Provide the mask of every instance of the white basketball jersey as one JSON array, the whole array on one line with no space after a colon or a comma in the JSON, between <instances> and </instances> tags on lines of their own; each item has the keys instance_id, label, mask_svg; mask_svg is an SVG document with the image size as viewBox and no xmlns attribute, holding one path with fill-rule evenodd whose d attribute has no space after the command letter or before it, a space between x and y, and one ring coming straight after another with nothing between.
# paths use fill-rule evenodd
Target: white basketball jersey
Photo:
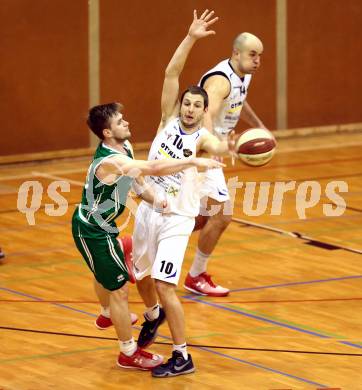
<instances>
[{"instance_id":1,"label":"white basketball jersey","mask_svg":"<svg viewBox=\"0 0 362 390\"><path fill-rule=\"evenodd\" d=\"M248 74L241 78L235 73L230 63L230 60L226 59L218 64L203 75L199 83L202 88L208 78L215 75L220 75L227 78L230 83L230 94L224 99L222 107L218 116L215 122L214 130L221 135L226 135L235 128L239 120L242 107L247 95L247 91L251 80L251 75Z\"/></svg>"},{"instance_id":2,"label":"white basketball jersey","mask_svg":"<svg viewBox=\"0 0 362 390\"><path fill-rule=\"evenodd\" d=\"M151 185L158 196L167 200L167 205L166 212L181 215L193 217L198 216L200 205L200 195L199 191L201 176L195 167L193 167L167 176L149 176L145 178L147 183ZM192 157L196 157L196 148L201 135L208 131L204 127L191 134L184 133L180 126L179 118L175 118L168 123L158 134L153 141L149 153L148 160L153 160L168 159L172 158L177 159L186 159Z\"/></svg>"}]
</instances>

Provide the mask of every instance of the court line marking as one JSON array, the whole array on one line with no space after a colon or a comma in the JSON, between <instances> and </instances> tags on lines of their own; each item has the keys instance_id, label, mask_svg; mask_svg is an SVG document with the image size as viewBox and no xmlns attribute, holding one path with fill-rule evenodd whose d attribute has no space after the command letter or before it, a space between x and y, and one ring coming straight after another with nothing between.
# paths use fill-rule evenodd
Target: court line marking
<instances>
[{"instance_id":1,"label":"court line marking","mask_svg":"<svg viewBox=\"0 0 362 390\"><path fill-rule=\"evenodd\" d=\"M322 241L316 239L312 237L305 235L304 233L287 231L279 228L273 227L269 225L261 224L238 218L232 217L232 222L234 222L256 228L256 229L260 229L269 231L286 236L297 239L302 240L306 243L313 243L322 244L326 245L333 246L337 249L346 251L358 254L362 254L362 250L355 248L353 248L337 243Z\"/></svg>"},{"instance_id":2,"label":"court line marking","mask_svg":"<svg viewBox=\"0 0 362 390\"><path fill-rule=\"evenodd\" d=\"M242 347L223 345L210 345L187 343L188 346L197 348L200 347L215 349L221 349L241 351L273 352L278 353L306 354L319 355L346 356L351 356L362 357L362 353L352 353L336 352L320 351L298 350L284 349L260 348ZM114 337L108 337L91 335L59 332L35 329L0 326L1 330L15 331L47 335L81 338L96 340L118 341L118 338ZM210 334L188 337L188 339L197 339L222 335L225 336L225 333L210 333ZM173 344L172 340L169 342L163 342L155 341L154 344L159 345L167 345L172 346ZM276 327L263 327L263 330L272 328L273 329Z\"/></svg>"},{"instance_id":3,"label":"court line marking","mask_svg":"<svg viewBox=\"0 0 362 390\"><path fill-rule=\"evenodd\" d=\"M61 181L65 181L71 184L72 184L83 187L85 183L83 182L70 179L64 177L46 173L44 173L36 171L32 171L32 175L36 177L42 177L48 179L56 180Z\"/></svg>"},{"instance_id":4,"label":"court line marking","mask_svg":"<svg viewBox=\"0 0 362 390\"><path fill-rule=\"evenodd\" d=\"M273 285L265 286L243 289L231 290L234 291L239 291L252 290L266 288L283 287L293 285L323 282L350 279L357 278L361 278L362 275L355 275L351 276L339 278L335 278L320 280L311 281L303 282L287 283L280 285ZM330 333L319 330L316 332L306 330L308 329L299 328L299 326L291 325L286 324L277 319L278 325L283 324L287 327L291 327L296 330L303 331L310 334L316 335L320 335L322 334L317 332L323 332L325 333L324 337L334 339L339 338L346 339L346 336L333 335ZM204 303L201 296L197 299L191 299L195 296L191 295L192 296L181 296L181 298L190 299L196 303ZM41 299L36 300L40 302L50 303L61 307L69 308L71 307L54 302L48 302ZM346 341L338 341L348 346L354 347L357 345ZM268 318L262 317L267 321L275 321L275 320ZM1 289L8 291L16 291L6 288L0 288ZM70 309L83 313L83 311L72 308ZM248 313L251 317L256 314ZM220 307L224 307L221 302ZM28 296L25 293L24 296Z\"/></svg>"},{"instance_id":5,"label":"court line marking","mask_svg":"<svg viewBox=\"0 0 362 390\"><path fill-rule=\"evenodd\" d=\"M111 346L113 347L101 347L84 349L67 351L63 352L59 352L47 354L40 354L23 356L15 358L0 360L0 364L7 364L19 361L26 360L38 359L54 357L59 356L63 356L70 355L78 353L95 352L95 351L108 350L116 348L117 347Z\"/></svg>"},{"instance_id":6,"label":"court line marking","mask_svg":"<svg viewBox=\"0 0 362 390\"><path fill-rule=\"evenodd\" d=\"M319 145L312 145L308 147L297 147L299 146L294 147L290 147L282 148L281 150L277 150L277 154L290 153L291 153L320 150L325 149L334 149L342 147L351 147L358 146L362 145L362 142L358 141L354 143L352 142L348 142L344 143L341 145L336 145L336 141L329 144L323 144L323 146Z\"/></svg>"},{"instance_id":7,"label":"court line marking","mask_svg":"<svg viewBox=\"0 0 362 390\"><path fill-rule=\"evenodd\" d=\"M257 311L245 308L241 308L240 305L230 304L225 304L224 306L232 308L241 309L245 312L254 315L259 315L265 318L272 320L278 321L285 324L295 326L304 329L317 332L331 338L323 339L324 340L333 341L333 343L336 339L341 340L345 340L351 342L356 340L329 331L325 331L315 327L294 322L294 321L287 320L276 315L272 315ZM360 339L357 340L357 344L361 344Z\"/></svg>"},{"instance_id":8,"label":"court line marking","mask_svg":"<svg viewBox=\"0 0 362 390\"><path fill-rule=\"evenodd\" d=\"M210 353L224 357L231 360L237 361L241 363L261 369L267 371L274 373L301 381L307 383L323 387L328 387L330 386L317 383L304 378L295 376L287 373L264 366L251 362L233 357L233 356L217 352L207 348L199 347L193 347L199 349L204 350ZM42 301L42 298L37 297L18 291L2 287L0 287L0 291L1 290L15 294L28 297L33 299L37 301ZM58 304L53 304L56 306L77 312L93 317L97 317L97 315L81 310L76 309L66 305ZM170 337L160 335L158 336L164 339L170 340Z\"/></svg>"},{"instance_id":9,"label":"court line marking","mask_svg":"<svg viewBox=\"0 0 362 390\"><path fill-rule=\"evenodd\" d=\"M327 388L331 386L321 384L313 381L290 374L274 369L255 363L254 363L241 359L216 351L203 347L197 347L200 349L229 359L251 366L267 371L288 377L306 383L319 386L323 388Z\"/></svg>"},{"instance_id":10,"label":"court line marking","mask_svg":"<svg viewBox=\"0 0 362 390\"><path fill-rule=\"evenodd\" d=\"M329 302L352 301L358 301L362 300L362 297L350 297L348 298L336 298L314 299L300 299L292 300L294 299L286 300L256 300L252 301L234 300L227 300L217 301L213 303L228 304L248 304L271 303L295 303L308 302L312 303ZM98 302L94 300L49 300L35 301L27 299L0 299L0 303L11 303L9 302L17 303L56 303L79 304L98 304ZM143 301L129 301L129 304L143 304ZM196 304L196 302L190 301L184 301L183 304ZM83 276L83 273L77 272L75 273ZM7 279L4 283L8 282ZM24 279L20 280L24 282ZM275 328L274 326L269 328Z\"/></svg>"},{"instance_id":11,"label":"court line marking","mask_svg":"<svg viewBox=\"0 0 362 390\"><path fill-rule=\"evenodd\" d=\"M354 158L334 159L322 160L310 161L306 162L294 163L275 165L269 165L263 166L262 170L270 170L282 168L295 167L301 167L308 166L313 165L311 166L326 164L332 164L349 162L353 162L362 160L362 157L352 157ZM244 172L246 171L251 172L256 169L251 167L246 167L243 165L227 168L226 171L228 173L235 172L239 171ZM340 148L340 146L337 147Z\"/></svg>"},{"instance_id":12,"label":"court line marking","mask_svg":"<svg viewBox=\"0 0 362 390\"><path fill-rule=\"evenodd\" d=\"M238 289L230 290L231 292L248 291L252 291L262 289L288 287L296 285L302 285L318 283L326 282L330 282L343 280L354 279L358 279L362 278L362 275L353 275L349 276L334 278L322 279L306 281L295 282L291 282L279 284L270 285L254 287ZM327 335L333 339L339 338L345 339L347 337L334 334L330 332L326 332L321 330L316 330L319 332L323 332ZM198 302L202 302L203 300L209 298L205 296L199 296L197 300ZM181 297L187 299L197 297L193 294L192 294ZM217 303L223 304L221 301ZM347 345L351 346L348 343Z\"/></svg>"},{"instance_id":13,"label":"court line marking","mask_svg":"<svg viewBox=\"0 0 362 390\"><path fill-rule=\"evenodd\" d=\"M2 290L14 294L30 298L35 300L36 301L43 301L43 299L29 294L23 293L19 291L0 286L0 290ZM84 314L85 314L92 317L97 317L97 315L81 310L74 308L73 307L58 303L53 303L52 305L70 310Z\"/></svg>"},{"instance_id":14,"label":"court line marking","mask_svg":"<svg viewBox=\"0 0 362 390\"><path fill-rule=\"evenodd\" d=\"M272 324L292 330L296 331L321 338L328 339L334 339L333 337L326 335L313 331L301 328L302 327L287 324L280 321L273 320L262 316L263 315L257 315L249 313L242 309L238 308L233 308L210 302L204 301L196 298L184 297L183 298L191 300L213 307L232 312L241 315L254 319ZM348 342L336 340L338 344L339 343L352 347L362 349L362 346L360 345Z\"/></svg>"},{"instance_id":15,"label":"court line marking","mask_svg":"<svg viewBox=\"0 0 362 390\"><path fill-rule=\"evenodd\" d=\"M49 280L53 280L58 278L62 278L70 276L75 276L80 277L80 276L84 277L87 275L83 272L79 271L64 271L62 272L57 272L53 275L48 275L34 276L26 278L15 278L3 280L2 283L6 285L6 284L10 283L15 283L19 282L19 283L32 281L35 280L45 280L43 279ZM41 302L43 301L38 301Z\"/></svg>"},{"instance_id":16,"label":"court line marking","mask_svg":"<svg viewBox=\"0 0 362 390\"><path fill-rule=\"evenodd\" d=\"M320 386L323 388L327 388L330 386L325 385L303 378L277 370L255 363L250 362L242 359L236 358L226 354L219 352L213 350L206 347L198 346L194 346L192 347L214 354L251 366L267 371L281 375L286 376L290 378L310 384ZM68 355L76 353L92 352L93 351L114 349L116 347L97 347L97 348L77 350L48 354L41 354L15 358L2 360L0 363L10 363L14 361L24 360L28 360L40 358L45 358L64 355ZM161 345L166 345L161 343L157 343ZM109 339L112 340L117 340L115 339Z\"/></svg>"},{"instance_id":17,"label":"court line marking","mask_svg":"<svg viewBox=\"0 0 362 390\"><path fill-rule=\"evenodd\" d=\"M294 282L290 282L278 284L269 285L254 287L245 288L230 290L232 292L245 291L249 291L263 289L274 288L287 287L297 285L315 284L316 283L330 282L343 280L354 279L358 279L362 278L362 275L351 275L349 276L340 277L334 278L320 279L305 281ZM193 294L189 296L193 297Z\"/></svg>"},{"instance_id":18,"label":"court line marking","mask_svg":"<svg viewBox=\"0 0 362 390\"><path fill-rule=\"evenodd\" d=\"M326 221L326 220L330 221L335 222L336 219L357 219L361 218L361 214L352 214L348 215L344 215L333 217L324 216L322 217L314 217L303 219L289 219L281 221L281 220L274 222L268 222L269 225L290 224L303 223L321 221ZM349 230L357 229L361 228L359 226L358 227L350 228ZM346 230L341 228L337 228L332 230ZM319 231L321 230L316 230Z\"/></svg>"},{"instance_id":19,"label":"court line marking","mask_svg":"<svg viewBox=\"0 0 362 390\"><path fill-rule=\"evenodd\" d=\"M63 174L82 173L86 173L88 168L86 167L84 168L73 169L65 170L59 170L51 171L50 174L56 174L54 175ZM28 174L15 175L1 176L0 174L0 180L8 180L23 179L30 178L34 176L33 172L29 172Z\"/></svg>"}]
</instances>

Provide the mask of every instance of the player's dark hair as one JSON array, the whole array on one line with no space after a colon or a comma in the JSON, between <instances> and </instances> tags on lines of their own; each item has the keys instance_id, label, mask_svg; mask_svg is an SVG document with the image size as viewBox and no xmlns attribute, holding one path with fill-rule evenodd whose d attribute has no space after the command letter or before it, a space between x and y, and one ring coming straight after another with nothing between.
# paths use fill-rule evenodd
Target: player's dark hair
<instances>
[{"instance_id":1,"label":"player's dark hair","mask_svg":"<svg viewBox=\"0 0 362 390\"><path fill-rule=\"evenodd\" d=\"M190 93L194 95L200 95L203 97L204 103L204 108L205 110L208 106L208 95L206 91L201 87L195 85L191 85L193 86L190 86L182 93L180 101L182 106L182 104L185 94L189 92Z\"/></svg>"},{"instance_id":2,"label":"player's dark hair","mask_svg":"<svg viewBox=\"0 0 362 390\"><path fill-rule=\"evenodd\" d=\"M87 120L87 124L93 133L97 135L100 139L104 140L103 129L110 128L110 122L111 118L117 114L123 107L120 103L116 102L112 102L107 104L99 105L92 107L89 111Z\"/></svg>"}]
</instances>

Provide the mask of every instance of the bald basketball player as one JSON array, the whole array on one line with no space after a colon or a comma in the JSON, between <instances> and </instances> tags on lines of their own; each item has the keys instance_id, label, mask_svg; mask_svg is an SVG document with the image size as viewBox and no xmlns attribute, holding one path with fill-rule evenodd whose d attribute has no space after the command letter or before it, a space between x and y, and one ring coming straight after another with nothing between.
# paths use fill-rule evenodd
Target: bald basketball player
<instances>
[{"instance_id":1,"label":"bald basketball player","mask_svg":"<svg viewBox=\"0 0 362 390\"><path fill-rule=\"evenodd\" d=\"M235 128L240 118L251 127L265 128L264 124L255 113L246 100L248 90L252 76L260 67L263 45L260 39L252 34L245 32L238 35L234 40L231 58L222 61L202 76L199 85L207 91L209 98L209 109L204 118L204 126L222 140ZM218 212L214 215L203 218L207 222L201 229L198 241L198 246L193 262L184 284L185 289L197 294L220 297L229 295L229 289L216 285L207 272L207 266L208 260L222 234L231 221L232 215L224 213L224 209L231 210L229 196L227 187L222 169L214 169L206 174L207 178L203 185L203 193L207 196L202 203L207 205L207 210L217 207ZM205 215L204 209L201 215Z\"/></svg>"}]
</instances>

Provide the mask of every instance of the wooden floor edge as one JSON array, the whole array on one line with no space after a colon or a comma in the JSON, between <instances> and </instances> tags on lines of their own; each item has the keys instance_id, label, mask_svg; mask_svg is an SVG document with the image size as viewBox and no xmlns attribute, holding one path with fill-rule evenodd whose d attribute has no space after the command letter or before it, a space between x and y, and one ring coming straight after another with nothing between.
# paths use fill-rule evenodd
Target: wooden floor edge
<instances>
[{"instance_id":1,"label":"wooden floor edge","mask_svg":"<svg viewBox=\"0 0 362 390\"><path fill-rule=\"evenodd\" d=\"M93 156L96 147L89 147L91 148L67 149L63 150L33 153L12 155L6 156L0 156L0 165L4 165L16 163L43 161L61 159L65 159L77 157ZM150 146L150 143L146 142L144 143L138 143L132 144L134 151L141 151L148 150Z\"/></svg>"},{"instance_id":2,"label":"wooden floor edge","mask_svg":"<svg viewBox=\"0 0 362 390\"><path fill-rule=\"evenodd\" d=\"M64 150L33 153L4 156L0 156L0 165L28 162L41 161L79 157L84 157L93 155L95 148L80 148L78 149L68 149ZM362 122L357 123L343 124L298 128L272 131L277 139L294 138L317 135L325 135L358 132L362 132ZM133 147L135 151L148 151L152 142L143 142L141 143L134 143Z\"/></svg>"},{"instance_id":3,"label":"wooden floor edge","mask_svg":"<svg viewBox=\"0 0 362 390\"><path fill-rule=\"evenodd\" d=\"M341 133L362 132L362 122L357 122L359 123L341 124L322 126L308 127L279 130L273 131L273 134L278 138L294 138L307 136L322 135L339 134Z\"/></svg>"}]
</instances>

